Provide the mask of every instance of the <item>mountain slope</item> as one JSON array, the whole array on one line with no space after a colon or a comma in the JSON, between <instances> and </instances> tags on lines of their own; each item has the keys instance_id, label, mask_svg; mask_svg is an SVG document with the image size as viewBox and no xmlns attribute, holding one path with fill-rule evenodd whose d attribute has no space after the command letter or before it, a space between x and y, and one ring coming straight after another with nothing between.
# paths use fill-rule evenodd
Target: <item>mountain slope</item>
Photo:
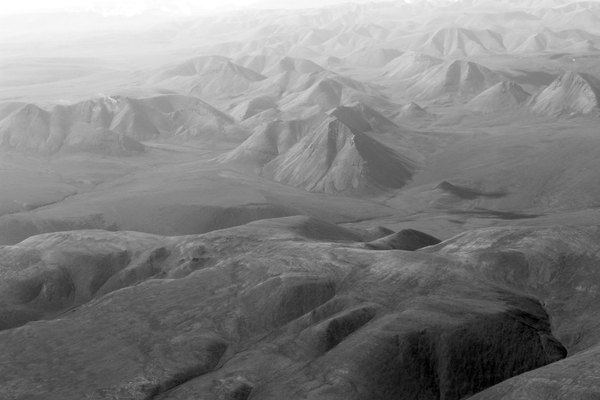
<instances>
[{"instance_id":1,"label":"mountain slope","mask_svg":"<svg viewBox=\"0 0 600 400\"><path fill-rule=\"evenodd\" d=\"M233 118L200 100L189 96L173 95L166 95L142 99L119 97L106 97L82 102L67 106L60 105L53 107L48 111L31 104L22 107L0 121L0 146L20 151L31 151L41 154L50 155L63 151L87 151L118 155L128 154L143 148L135 140L175 139L195 139L219 136L225 140L245 135L244 129L236 126Z\"/></svg>"},{"instance_id":2,"label":"mountain slope","mask_svg":"<svg viewBox=\"0 0 600 400\"><path fill-rule=\"evenodd\" d=\"M411 82L405 92L403 96L421 99L433 99L440 96L449 95L456 95L462 97L471 97L478 94L501 81L501 76L497 73L479 64L469 61L457 61L446 62L430 69L423 73L412 78Z\"/></svg>"},{"instance_id":3,"label":"mountain slope","mask_svg":"<svg viewBox=\"0 0 600 400\"><path fill-rule=\"evenodd\" d=\"M412 77L442 63L441 59L418 52L409 51L389 62L383 70L383 74L386 78L393 79L403 79Z\"/></svg>"},{"instance_id":4,"label":"mountain slope","mask_svg":"<svg viewBox=\"0 0 600 400\"><path fill-rule=\"evenodd\" d=\"M148 80L149 84L176 91L182 94L187 94L200 97L207 96L220 96L224 94L230 96L243 93L255 82L266 79L266 77L254 71L231 62L228 58L219 56L202 56L187 61L158 73L153 76Z\"/></svg>"},{"instance_id":5,"label":"mountain slope","mask_svg":"<svg viewBox=\"0 0 600 400\"><path fill-rule=\"evenodd\" d=\"M502 81L481 93L468 102L466 107L474 111L486 113L492 113L504 111L511 109L516 109L526 102L530 95L519 85L513 82Z\"/></svg>"},{"instance_id":6,"label":"mountain slope","mask_svg":"<svg viewBox=\"0 0 600 400\"><path fill-rule=\"evenodd\" d=\"M561 75L550 85L540 92L534 95L530 101L530 106L532 111L537 113L551 115L565 115L588 114L598 109L600 96L600 86L596 80L590 76L584 76L572 71L568 71Z\"/></svg>"},{"instance_id":7,"label":"mountain slope","mask_svg":"<svg viewBox=\"0 0 600 400\"><path fill-rule=\"evenodd\" d=\"M350 127L336 118L329 118L311 133L307 135L286 152L265 165L262 172L263 176L292 186L301 187L308 191L332 193L352 190L359 191L402 187L410 178L415 164L373 139L364 133Z\"/></svg>"}]
</instances>

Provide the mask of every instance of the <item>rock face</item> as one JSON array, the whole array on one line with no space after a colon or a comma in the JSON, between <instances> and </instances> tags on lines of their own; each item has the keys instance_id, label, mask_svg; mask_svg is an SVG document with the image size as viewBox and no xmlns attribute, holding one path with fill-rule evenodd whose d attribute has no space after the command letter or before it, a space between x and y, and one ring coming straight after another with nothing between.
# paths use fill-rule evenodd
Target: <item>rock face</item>
<instances>
[{"instance_id":1,"label":"rock face","mask_svg":"<svg viewBox=\"0 0 600 400\"><path fill-rule=\"evenodd\" d=\"M40 236L1 250L10 264L3 264L4 309L24 316L23 307L44 311L28 318L42 320L0 332L0 349L7 363L0 363L0 396L4 399L187 399L199 396L206 399L301 399L463 399L492 386L489 398L518 398L501 396L527 379L529 390L576 390L578 383L527 377L550 376L556 368L577 370L580 359L591 360L598 342L597 295L591 282L597 282L600 232L599 228L502 228L473 231L419 251L376 251L359 246L366 239L372 240L374 231L350 230L305 216L261 221L202 235L166 237L119 232L85 231ZM404 230L399 235L430 240L428 235ZM525 372L515 380L502 381Z\"/></svg>"},{"instance_id":2,"label":"rock face","mask_svg":"<svg viewBox=\"0 0 600 400\"><path fill-rule=\"evenodd\" d=\"M555 116L560 115L565 115L588 114L599 108L600 90L600 83L594 78L590 76L585 76L569 71L560 76L546 88L531 99L530 105L533 112Z\"/></svg>"}]
</instances>

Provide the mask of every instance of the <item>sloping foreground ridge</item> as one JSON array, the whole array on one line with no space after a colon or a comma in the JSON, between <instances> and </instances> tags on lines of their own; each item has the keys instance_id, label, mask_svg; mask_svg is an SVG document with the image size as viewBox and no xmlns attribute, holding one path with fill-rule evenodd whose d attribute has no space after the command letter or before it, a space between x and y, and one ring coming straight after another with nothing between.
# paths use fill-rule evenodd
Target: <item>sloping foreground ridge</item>
<instances>
[{"instance_id":1,"label":"sloping foreground ridge","mask_svg":"<svg viewBox=\"0 0 600 400\"><path fill-rule=\"evenodd\" d=\"M477 398L516 399L523 389L534 398L558 389L566 398L583 399L599 384L597 375L579 374L581 366L593 363L598 349L598 293L600 246L600 227L490 228L467 232L443 242L412 229L395 234L386 229L352 230L302 216L259 221L201 235L165 237L129 232L79 231L44 234L0 249L4 277L1 302L3 326L0 336L0 351L5 362L0 363L0 397L4 399L392 399L462 399L490 388ZM582 381L561 379L566 374L580 377Z\"/></svg>"}]
</instances>

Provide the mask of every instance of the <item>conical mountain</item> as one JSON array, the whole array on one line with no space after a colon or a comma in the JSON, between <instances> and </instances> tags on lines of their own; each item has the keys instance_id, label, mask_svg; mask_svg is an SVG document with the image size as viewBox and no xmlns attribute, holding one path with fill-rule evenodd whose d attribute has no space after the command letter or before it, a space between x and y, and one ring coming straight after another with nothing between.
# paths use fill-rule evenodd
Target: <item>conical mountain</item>
<instances>
[{"instance_id":1,"label":"conical mountain","mask_svg":"<svg viewBox=\"0 0 600 400\"><path fill-rule=\"evenodd\" d=\"M462 28L451 27L447 28L443 28L433 33L427 42L418 48L412 49L438 57L453 56L457 56L462 57L477 54L486 53L490 52L478 36L477 32Z\"/></svg>"},{"instance_id":2,"label":"conical mountain","mask_svg":"<svg viewBox=\"0 0 600 400\"><path fill-rule=\"evenodd\" d=\"M530 102L531 110L536 113L545 114L554 116L567 114L568 115L588 114L599 108L600 90L600 84L597 79L590 76L576 73L572 71L568 71L561 75L547 87L532 98Z\"/></svg>"},{"instance_id":3,"label":"conical mountain","mask_svg":"<svg viewBox=\"0 0 600 400\"><path fill-rule=\"evenodd\" d=\"M253 134L235 149L219 158L219 162L247 163L263 167L262 166L288 151L293 146L302 138L321 124L324 118L321 114L309 118L300 120L287 120L289 121L278 120L270 121L262 124L256 128Z\"/></svg>"},{"instance_id":4,"label":"conical mountain","mask_svg":"<svg viewBox=\"0 0 600 400\"><path fill-rule=\"evenodd\" d=\"M486 113L492 113L519 108L531 96L521 86L513 82L503 81L480 93L465 105L470 109L474 111Z\"/></svg>"},{"instance_id":5,"label":"conical mountain","mask_svg":"<svg viewBox=\"0 0 600 400\"><path fill-rule=\"evenodd\" d=\"M454 60L434 67L424 73L413 78L416 82L405 90L405 95L409 97L423 99L430 99L447 94L465 97L475 96L490 87L502 80L499 74L479 64L469 61Z\"/></svg>"},{"instance_id":6,"label":"conical mountain","mask_svg":"<svg viewBox=\"0 0 600 400\"><path fill-rule=\"evenodd\" d=\"M139 140L147 140L159 137L161 133L152 122L148 110L140 100L127 98L123 100L123 104L119 111L115 116L110 125L109 129L120 134L127 134Z\"/></svg>"},{"instance_id":7,"label":"conical mountain","mask_svg":"<svg viewBox=\"0 0 600 400\"><path fill-rule=\"evenodd\" d=\"M329 78L325 78L312 83L310 87L303 91L298 92L286 97L282 103L282 109L292 109L299 106L313 106L315 105L325 111L330 110L340 105L344 86L337 81Z\"/></svg>"},{"instance_id":8,"label":"conical mountain","mask_svg":"<svg viewBox=\"0 0 600 400\"><path fill-rule=\"evenodd\" d=\"M366 134L348 126L333 116L324 121L317 129L307 135L286 152L265 165L262 172L263 176L285 184L302 188L309 191L330 193L350 191L369 191L402 187L410 180L415 166L414 162L373 139Z\"/></svg>"},{"instance_id":9,"label":"conical mountain","mask_svg":"<svg viewBox=\"0 0 600 400\"><path fill-rule=\"evenodd\" d=\"M513 51L519 53L528 53L526 54L533 53L542 52L548 50L549 46L547 37L541 33L536 34L530 37L518 47Z\"/></svg>"},{"instance_id":10,"label":"conical mountain","mask_svg":"<svg viewBox=\"0 0 600 400\"><path fill-rule=\"evenodd\" d=\"M383 74L386 78L393 79L403 79L412 77L418 74L422 73L435 66L442 64L442 60L438 58L418 52L412 51L407 51L407 52L391 61L387 64L383 70Z\"/></svg>"},{"instance_id":11,"label":"conical mountain","mask_svg":"<svg viewBox=\"0 0 600 400\"><path fill-rule=\"evenodd\" d=\"M235 105L232 109L228 110L228 113L239 121L243 121L248 119L255 115L267 110L272 109L276 110L278 106L276 102L274 97L266 96L260 96L243 101Z\"/></svg>"},{"instance_id":12,"label":"conical mountain","mask_svg":"<svg viewBox=\"0 0 600 400\"><path fill-rule=\"evenodd\" d=\"M31 151L38 152L42 154L51 154L58 150L63 144L59 142L48 142L52 130L60 130L60 121L55 120L51 121L51 114L35 105L31 104L27 104L7 117L0 121L0 146L20 151Z\"/></svg>"},{"instance_id":13,"label":"conical mountain","mask_svg":"<svg viewBox=\"0 0 600 400\"><path fill-rule=\"evenodd\" d=\"M575 53L596 53L600 51L598 47L597 47L589 40L585 40L583 41L564 48L564 52Z\"/></svg>"},{"instance_id":14,"label":"conical mountain","mask_svg":"<svg viewBox=\"0 0 600 400\"><path fill-rule=\"evenodd\" d=\"M410 102L410 103L402 107L398 117L404 119L415 119L426 118L434 115L430 113L425 109L414 102Z\"/></svg>"},{"instance_id":15,"label":"conical mountain","mask_svg":"<svg viewBox=\"0 0 600 400\"><path fill-rule=\"evenodd\" d=\"M185 94L189 94L200 97L207 96L221 96L225 94L229 96L243 93L255 82L266 79L266 77L252 70L233 63L228 58L219 56L202 56L185 62L174 67L165 70L155 75L149 80L150 84Z\"/></svg>"}]
</instances>

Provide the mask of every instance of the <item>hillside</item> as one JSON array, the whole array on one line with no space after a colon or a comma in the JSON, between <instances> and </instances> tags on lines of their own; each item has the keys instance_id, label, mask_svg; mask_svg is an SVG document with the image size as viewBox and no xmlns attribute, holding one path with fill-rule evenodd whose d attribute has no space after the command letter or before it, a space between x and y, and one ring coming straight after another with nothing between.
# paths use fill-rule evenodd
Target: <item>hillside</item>
<instances>
[{"instance_id":1,"label":"hillside","mask_svg":"<svg viewBox=\"0 0 600 400\"><path fill-rule=\"evenodd\" d=\"M355 118L350 122L344 123L338 118L328 118L318 127L299 141L287 151L265 165L262 170L262 175L279 182L305 189L309 191L331 193L349 191L369 191L381 188L399 188L405 185L410 178L414 164L411 160L401 156L364 133L360 130L355 122L361 119ZM363 119L362 128L371 128Z\"/></svg>"},{"instance_id":2,"label":"hillside","mask_svg":"<svg viewBox=\"0 0 600 400\"><path fill-rule=\"evenodd\" d=\"M552 115L569 114L569 115L580 114L588 114L599 108L600 88L597 82L571 71L568 71L561 75L550 85L532 98L530 102L531 108L534 112Z\"/></svg>"},{"instance_id":3,"label":"hillside","mask_svg":"<svg viewBox=\"0 0 600 400\"><path fill-rule=\"evenodd\" d=\"M513 82L502 81L481 93L467 103L467 107L476 112L491 113L501 112L512 109L517 109L529 99L530 95L519 85Z\"/></svg>"}]
</instances>

